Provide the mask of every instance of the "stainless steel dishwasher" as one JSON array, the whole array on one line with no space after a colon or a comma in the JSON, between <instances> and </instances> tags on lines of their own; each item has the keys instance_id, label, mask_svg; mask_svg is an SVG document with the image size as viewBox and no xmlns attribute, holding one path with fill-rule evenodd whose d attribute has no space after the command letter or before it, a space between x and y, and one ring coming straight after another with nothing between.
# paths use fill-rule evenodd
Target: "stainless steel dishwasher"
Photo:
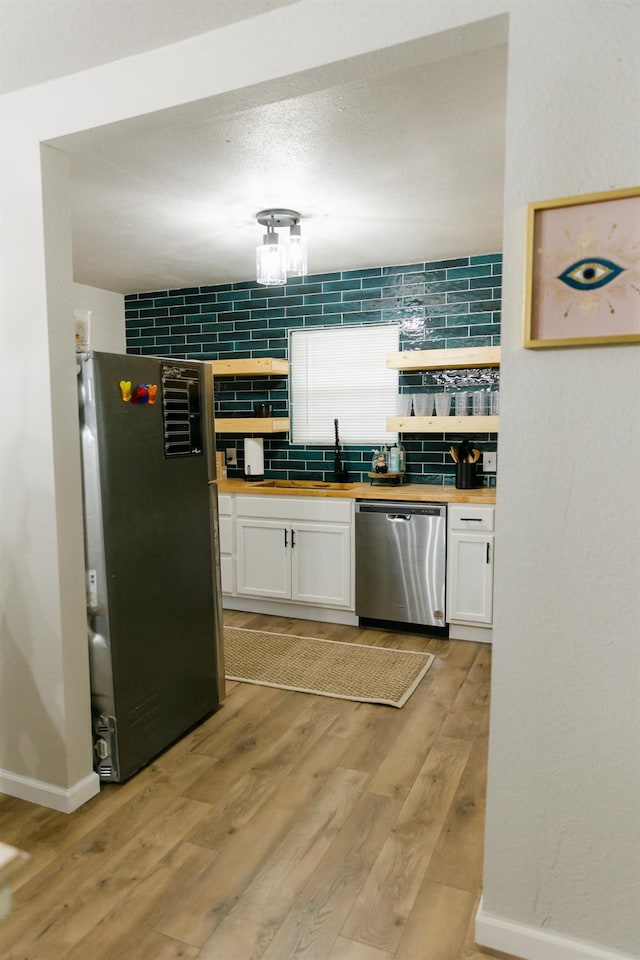
<instances>
[{"instance_id":1,"label":"stainless steel dishwasher","mask_svg":"<svg viewBox=\"0 0 640 960\"><path fill-rule=\"evenodd\" d=\"M446 523L446 505L381 501L363 501L356 504L355 530L356 534L356 614L362 619L445 627Z\"/></svg>"}]
</instances>

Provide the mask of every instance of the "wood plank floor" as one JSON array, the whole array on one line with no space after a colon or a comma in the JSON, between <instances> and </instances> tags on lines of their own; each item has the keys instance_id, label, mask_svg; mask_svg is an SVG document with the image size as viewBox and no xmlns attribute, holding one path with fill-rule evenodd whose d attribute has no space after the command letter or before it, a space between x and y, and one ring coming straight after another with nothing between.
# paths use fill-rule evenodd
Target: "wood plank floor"
<instances>
[{"instance_id":1,"label":"wood plank floor","mask_svg":"<svg viewBox=\"0 0 640 960\"><path fill-rule=\"evenodd\" d=\"M474 944L473 925L480 893L488 723L490 647L485 645L226 611L227 625L432 652L437 660L402 710L231 682L224 707L125 784L104 786L99 795L69 816L0 795L0 839L32 854L15 894L11 916L0 925L0 955L6 960L265 960L481 960L502 955L484 952Z\"/></svg>"}]
</instances>

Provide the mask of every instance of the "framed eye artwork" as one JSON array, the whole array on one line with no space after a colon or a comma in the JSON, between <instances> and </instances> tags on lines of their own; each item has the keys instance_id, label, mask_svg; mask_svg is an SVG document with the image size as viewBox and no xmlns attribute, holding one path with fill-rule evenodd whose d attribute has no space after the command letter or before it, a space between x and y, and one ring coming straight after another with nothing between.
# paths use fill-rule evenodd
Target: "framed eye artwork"
<instances>
[{"instance_id":1,"label":"framed eye artwork","mask_svg":"<svg viewBox=\"0 0 640 960\"><path fill-rule=\"evenodd\" d=\"M607 192L532 203L528 204L524 347L529 348L546 348L619 343L640 342L640 186Z\"/></svg>"}]
</instances>

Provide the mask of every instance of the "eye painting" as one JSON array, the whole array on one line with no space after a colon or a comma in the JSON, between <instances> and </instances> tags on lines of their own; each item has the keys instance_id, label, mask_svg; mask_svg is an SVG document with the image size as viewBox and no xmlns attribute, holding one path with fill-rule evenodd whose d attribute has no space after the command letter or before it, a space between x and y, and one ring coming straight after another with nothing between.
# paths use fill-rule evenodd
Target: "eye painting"
<instances>
[{"instance_id":1,"label":"eye painting","mask_svg":"<svg viewBox=\"0 0 640 960\"><path fill-rule=\"evenodd\" d=\"M559 347L640 342L640 187L633 186L605 192L531 202L527 208L527 254L525 280L525 319L524 346L528 348Z\"/></svg>"},{"instance_id":2,"label":"eye painting","mask_svg":"<svg viewBox=\"0 0 640 960\"><path fill-rule=\"evenodd\" d=\"M591 258L581 259L568 267L556 278L576 290L593 290L607 285L619 275L624 269L611 261L603 258Z\"/></svg>"}]
</instances>

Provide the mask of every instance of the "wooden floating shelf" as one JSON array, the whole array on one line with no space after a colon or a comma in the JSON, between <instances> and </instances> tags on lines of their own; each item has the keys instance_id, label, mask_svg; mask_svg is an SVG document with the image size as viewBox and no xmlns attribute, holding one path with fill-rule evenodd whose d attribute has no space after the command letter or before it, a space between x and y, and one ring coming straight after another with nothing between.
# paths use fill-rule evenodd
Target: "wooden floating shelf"
<instances>
[{"instance_id":1,"label":"wooden floating shelf","mask_svg":"<svg viewBox=\"0 0 640 960\"><path fill-rule=\"evenodd\" d=\"M290 418L245 417L247 418L215 418L215 434L233 434L237 433L248 434L271 434L288 432L290 428Z\"/></svg>"},{"instance_id":2,"label":"wooden floating shelf","mask_svg":"<svg viewBox=\"0 0 640 960\"><path fill-rule=\"evenodd\" d=\"M217 360L209 361L213 376L246 376L289 375L289 361L284 359L265 357L263 358L228 360Z\"/></svg>"},{"instance_id":3,"label":"wooden floating shelf","mask_svg":"<svg viewBox=\"0 0 640 960\"><path fill-rule=\"evenodd\" d=\"M501 347L489 347L463 348L456 349L404 351L387 354L386 364L388 368L404 371L435 369L456 369L482 367L495 367L500 365Z\"/></svg>"},{"instance_id":4,"label":"wooden floating shelf","mask_svg":"<svg viewBox=\"0 0 640 960\"><path fill-rule=\"evenodd\" d=\"M388 417L386 423L387 432L407 433L497 433L499 428L499 416L494 414L489 416L466 416L420 417L413 416L405 417Z\"/></svg>"}]
</instances>

